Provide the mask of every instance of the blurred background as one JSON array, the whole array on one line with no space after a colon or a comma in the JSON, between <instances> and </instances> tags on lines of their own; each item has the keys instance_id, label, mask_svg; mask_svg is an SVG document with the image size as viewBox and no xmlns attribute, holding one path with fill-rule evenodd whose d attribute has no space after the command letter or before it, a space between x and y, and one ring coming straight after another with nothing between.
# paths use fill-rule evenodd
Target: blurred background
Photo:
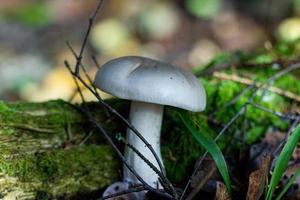
<instances>
[{"instance_id":1,"label":"blurred background","mask_svg":"<svg viewBox=\"0 0 300 200\"><path fill-rule=\"evenodd\" d=\"M267 48L277 41L294 42L300 35L300 0L144 0L107 0L104 5L92 30L84 60L90 74L94 76L96 68L90 57L95 56L100 64L114 57L126 55L141 55L168 61L189 69L200 67L207 63L214 57L222 52L249 51L262 48ZM88 25L88 19L94 10L97 0L0 0L0 99L11 101L17 100L40 101L60 98L68 100L74 94L75 86L69 72L64 67L63 62L65 58L74 64L74 58L66 45L66 41L70 42L73 48L78 52Z\"/></svg>"}]
</instances>

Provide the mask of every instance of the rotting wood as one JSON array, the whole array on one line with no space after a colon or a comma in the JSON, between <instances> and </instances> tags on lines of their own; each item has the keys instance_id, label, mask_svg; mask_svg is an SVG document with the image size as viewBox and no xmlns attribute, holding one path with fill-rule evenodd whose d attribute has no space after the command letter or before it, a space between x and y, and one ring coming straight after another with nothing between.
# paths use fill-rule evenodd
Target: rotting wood
<instances>
[{"instance_id":1,"label":"rotting wood","mask_svg":"<svg viewBox=\"0 0 300 200\"><path fill-rule=\"evenodd\" d=\"M58 100L41 103L0 103L0 199L59 199L57 198L69 199L83 195L86 197L93 195L97 198L97 193L107 185L118 179L118 170L120 166L110 146L105 143L102 138L94 134L92 139L84 144L81 142L92 127L89 128L85 119L74 109L63 101ZM96 105L95 109L91 109L97 120L109 129L113 129L106 124L106 118L97 112L102 112Z\"/></svg>"}]
</instances>

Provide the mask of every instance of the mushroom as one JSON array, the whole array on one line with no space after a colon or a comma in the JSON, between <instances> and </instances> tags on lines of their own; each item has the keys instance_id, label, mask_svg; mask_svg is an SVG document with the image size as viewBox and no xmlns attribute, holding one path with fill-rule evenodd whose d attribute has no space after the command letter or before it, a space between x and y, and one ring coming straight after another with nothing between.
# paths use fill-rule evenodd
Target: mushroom
<instances>
[{"instance_id":1,"label":"mushroom","mask_svg":"<svg viewBox=\"0 0 300 200\"><path fill-rule=\"evenodd\" d=\"M98 71L95 78L94 83L96 87L119 98L131 100L130 119L131 124L137 129L153 148L161 162L162 160L160 150L160 135L164 106L165 105L176 107L196 112L204 110L206 103L206 94L204 89L197 78L191 73L173 65L148 58L136 56L127 56L114 59L104 64ZM146 183L155 188L161 188L157 175L130 147L125 147L125 158L128 163L141 177ZM151 163L159 169L159 166L154 156L142 141L136 135L132 130L127 129L127 141L146 157ZM126 166L123 166L123 181L137 184L139 182Z\"/></svg>"},{"instance_id":2,"label":"mushroom","mask_svg":"<svg viewBox=\"0 0 300 200\"><path fill-rule=\"evenodd\" d=\"M126 182L115 182L106 189L103 194L103 197L105 197L119 193L130 189L130 184ZM137 200L144 199L139 197L141 197L140 193L132 192L134 193L125 194L118 196L106 199L109 200Z\"/></svg>"}]
</instances>

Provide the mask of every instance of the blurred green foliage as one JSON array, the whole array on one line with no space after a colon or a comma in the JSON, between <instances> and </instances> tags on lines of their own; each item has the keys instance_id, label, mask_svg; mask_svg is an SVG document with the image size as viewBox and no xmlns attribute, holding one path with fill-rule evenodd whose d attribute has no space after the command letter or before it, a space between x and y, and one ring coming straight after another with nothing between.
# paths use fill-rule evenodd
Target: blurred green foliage
<instances>
[{"instance_id":1,"label":"blurred green foliage","mask_svg":"<svg viewBox=\"0 0 300 200\"><path fill-rule=\"evenodd\" d=\"M185 4L188 11L194 15L202 18L208 19L213 17L220 11L222 3L222 0L186 0Z\"/></svg>"},{"instance_id":2,"label":"blurred green foliage","mask_svg":"<svg viewBox=\"0 0 300 200\"><path fill-rule=\"evenodd\" d=\"M300 12L300 0L293 0L293 7L295 12L299 14Z\"/></svg>"},{"instance_id":3,"label":"blurred green foliage","mask_svg":"<svg viewBox=\"0 0 300 200\"><path fill-rule=\"evenodd\" d=\"M49 24L51 20L51 17L50 12L45 2L41 1L31 1L30 3L19 6L14 9L10 10L7 10L3 15L9 19L11 19L16 20L27 25L34 27L38 27L45 26Z\"/></svg>"}]
</instances>

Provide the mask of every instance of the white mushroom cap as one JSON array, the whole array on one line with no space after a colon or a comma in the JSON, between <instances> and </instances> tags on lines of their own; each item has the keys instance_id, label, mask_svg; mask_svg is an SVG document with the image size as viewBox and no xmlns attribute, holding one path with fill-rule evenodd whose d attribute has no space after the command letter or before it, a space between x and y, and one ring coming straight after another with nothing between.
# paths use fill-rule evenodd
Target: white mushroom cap
<instances>
[{"instance_id":1,"label":"white mushroom cap","mask_svg":"<svg viewBox=\"0 0 300 200\"><path fill-rule=\"evenodd\" d=\"M206 105L206 94L204 88L196 77L191 73L173 65L163 62L143 57L135 56L127 56L114 59L104 64L98 71L95 78L94 84L102 90L119 98L137 101L166 105L172 106L196 112L204 110Z\"/></svg>"}]
</instances>

